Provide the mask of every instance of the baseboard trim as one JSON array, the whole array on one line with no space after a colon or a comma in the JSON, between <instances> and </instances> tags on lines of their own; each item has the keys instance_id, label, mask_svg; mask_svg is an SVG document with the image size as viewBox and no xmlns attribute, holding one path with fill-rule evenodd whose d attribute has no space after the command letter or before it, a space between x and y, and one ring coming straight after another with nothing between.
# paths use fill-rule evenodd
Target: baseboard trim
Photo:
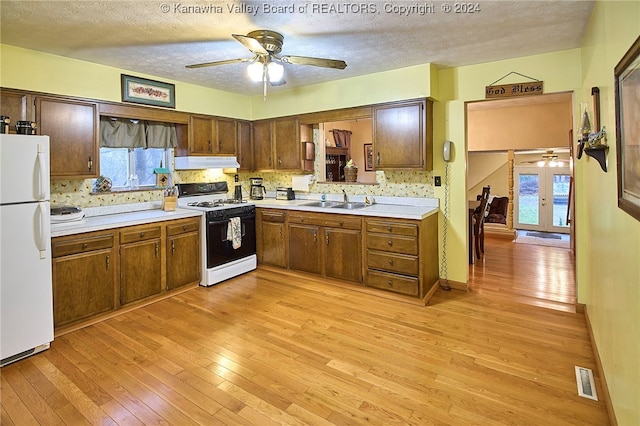
<instances>
[{"instance_id":1,"label":"baseboard trim","mask_svg":"<svg viewBox=\"0 0 640 426\"><path fill-rule=\"evenodd\" d=\"M602 399L604 400L611 426L616 426L618 425L610 395L604 372L598 350L596 344L588 313L587 305L581 304L576 304L576 311L581 306L585 316L585 320L587 327L596 364L598 375L600 379L602 391Z\"/></svg>"}]
</instances>

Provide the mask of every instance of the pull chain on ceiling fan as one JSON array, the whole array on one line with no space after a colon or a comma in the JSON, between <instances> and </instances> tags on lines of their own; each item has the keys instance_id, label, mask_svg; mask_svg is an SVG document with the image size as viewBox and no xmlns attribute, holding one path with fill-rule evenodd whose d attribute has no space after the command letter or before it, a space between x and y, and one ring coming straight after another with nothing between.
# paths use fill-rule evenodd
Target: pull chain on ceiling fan
<instances>
[{"instance_id":1,"label":"pull chain on ceiling fan","mask_svg":"<svg viewBox=\"0 0 640 426\"><path fill-rule=\"evenodd\" d=\"M266 101L267 83L273 86L285 84L283 63L295 65L305 65L337 69L344 69L347 65L345 61L332 59L285 55L278 56L282 49L284 38L280 33L268 30L257 30L244 35L233 34L232 36L255 55L251 58L242 58L187 65L186 68L198 68L244 62L250 62L247 72L253 81L262 81L264 97Z\"/></svg>"}]
</instances>

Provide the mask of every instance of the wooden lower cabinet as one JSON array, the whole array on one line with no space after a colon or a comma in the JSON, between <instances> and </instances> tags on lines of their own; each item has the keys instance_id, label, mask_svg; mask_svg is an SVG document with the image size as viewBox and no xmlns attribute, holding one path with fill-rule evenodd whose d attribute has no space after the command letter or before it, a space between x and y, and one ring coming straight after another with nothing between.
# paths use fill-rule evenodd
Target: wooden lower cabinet
<instances>
[{"instance_id":1,"label":"wooden lower cabinet","mask_svg":"<svg viewBox=\"0 0 640 426\"><path fill-rule=\"evenodd\" d=\"M372 218L366 219L366 268L365 285L371 287L409 296L424 298L432 287L438 281L437 222L437 215L433 215L419 221L378 218Z\"/></svg>"},{"instance_id":2,"label":"wooden lower cabinet","mask_svg":"<svg viewBox=\"0 0 640 426\"><path fill-rule=\"evenodd\" d=\"M282 267L287 267L287 241L286 212L281 210L267 209L258 209L257 216L257 250L259 263Z\"/></svg>"},{"instance_id":3,"label":"wooden lower cabinet","mask_svg":"<svg viewBox=\"0 0 640 426\"><path fill-rule=\"evenodd\" d=\"M318 274L322 273L322 244L319 240L321 230L319 226L296 223L290 223L288 228L290 257L289 258L289 268L300 271Z\"/></svg>"},{"instance_id":4,"label":"wooden lower cabinet","mask_svg":"<svg viewBox=\"0 0 640 426\"><path fill-rule=\"evenodd\" d=\"M362 241L361 231L362 219L356 216L318 213L308 213L296 211L289 214L288 222L289 238L289 268L301 271L314 273L329 277L358 283L362 283L362 257L361 253Z\"/></svg>"},{"instance_id":5,"label":"wooden lower cabinet","mask_svg":"<svg viewBox=\"0 0 640 426\"><path fill-rule=\"evenodd\" d=\"M159 294L162 290L162 260L161 227L157 225L150 227L146 226L132 227L120 232L120 304L123 305Z\"/></svg>"},{"instance_id":6,"label":"wooden lower cabinet","mask_svg":"<svg viewBox=\"0 0 640 426\"><path fill-rule=\"evenodd\" d=\"M362 239L361 230L354 229L324 228L325 251L324 262L325 260L324 274L329 277L360 283L362 283Z\"/></svg>"},{"instance_id":7,"label":"wooden lower cabinet","mask_svg":"<svg viewBox=\"0 0 640 426\"><path fill-rule=\"evenodd\" d=\"M56 329L84 322L116 310L122 306L145 300L151 300L173 290L200 282L201 264L200 218L196 217L114 229L52 238L52 252L54 325Z\"/></svg>"},{"instance_id":8,"label":"wooden lower cabinet","mask_svg":"<svg viewBox=\"0 0 640 426\"><path fill-rule=\"evenodd\" d=\"M193 283L198 283L201 279L200 238L200 218L194 218L176 222L166 226L166 238L167 242L166 247L166 290L170 291L183 286Z\"/></svg>"},{"instance_id":9,"label":"wooden lower cabinet","mask_svg":"<svg viewBox=\"0 0 640 426\"><path fill-rule=\"evenodd\" d=\"M292 270L320 275L394 293L398 295L426 300L439 279L437 215L433 215L421 220L402 219L286 210L258 208L258 242L258 263L287 267Z\"/></svg>"},{"instance_id":10,"label":"wooden lower cabinet","mask_svg":"<svg viewBox=\"0 0 640 426\"><path fill-rule=\"evenodd\" d=\"M63 238L57 238L52 241L53 304L54 308L54 326L58 327L96 315L115 310L116 262L116 252L114 248L114 233L94 233Z\"/></svg>"}]
</instances>

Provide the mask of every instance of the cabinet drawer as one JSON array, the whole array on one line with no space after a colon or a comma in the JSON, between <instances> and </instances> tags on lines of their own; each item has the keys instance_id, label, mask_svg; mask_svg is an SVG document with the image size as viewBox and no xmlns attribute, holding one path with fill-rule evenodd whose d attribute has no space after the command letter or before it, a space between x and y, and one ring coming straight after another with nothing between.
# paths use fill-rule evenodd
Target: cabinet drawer
<instances>
[{"instance_id":1,"label":"cabinet drawer","mask_svg":"<svg viewBox=\"0 0 640 426\"><path fill-rule=\"evenodd\" d=\"M361 229L362 225L362 221L360 218L348 216L337 214L326 214L322 221L322 225L326 227L338 228L351 229Z\"/></svg>"},{"instance_id":2,"label":"cabinet drawer","mask_svg":"<svg viewBox=\"0 0 640 426\"><path fill-rule=\"evenodd\" d=\"M305 213L306 214L296 213L289 213L288 219L290 224L304 224L322 226L323 222L322 216Z\"/></svg>"},{"instance_id":3,"label":"cabinet drawer","mask_svg":"<svg viewBox=\"0 0 640 426\"><path fill-rule=\"evenodd\" d=\"M367 231L370 232L392 234L408 236L418 236L418 226L415 224L393 222L389 221L367 220Z\"/></svg>"},{"instance_id":4,"label":"cabinet drawer","mask_svg":"<svg viewBox=\"0 0 640 426\"><path fill-rule=\"evenodd\" d=\"M384 270L409 275L417 276L419 272L419 264L418 257L400 254L370 250L367 250L367 266L371 269Z\"/></svg>"},{"instance_id":5,"label":"cabinet drawer","mask_svg":"<svg viewBox=\"0 0 640 426\"><path fill-rule=\"evenodd\" d=\"M267 222L284 223L286 219L286 213L281 211L264 211L264 209L261 213L261 217L262 221Z\"/></svg>"},{"instance_id":6,"label":"cabinet drawer","mask_svg":"<svg viewBox=\"0 0 640 426\"><path fill-rule=\"evenodd\" d=\"M195 231L199 230L200 220L191 221L174 224L167 225L167 236L172 236Z\"/></svg>"},{"instance_id":7,"label":"cabinet drawer","mask_svg":"<svg viewBox=\"0 0 640 426\"><path fill-rule=\"evenodd\" d=\"M377 271L367 270L367 274L365 284L369 287L371 287L412 296L418 296L419 292L419 282L418 278L408 277Z\"/></svg>"},{"instance_id":8,"label":"cabinet drawer","mask_svg":"<svg viewBox=\"0 0 640 426\"><path fill-rule=\"evenodd\" d=\"M125 230L120 232L120 243L124 244L160 238L161 234L161 226L153 226L155 227L138 228Z\"/></svg>"},{"instance_id":9,"label":"cabinet drawer","mask_svg":"<svg viewBox=\"0 0 640 426\"><path fill-rule=\"evenodd\" d=\"M368 233L367 236L367 248L377 250L413 255L418 255L418 246L417 239L414 237L393 235L375 234Z\"/></svg>"},{"instance_id":10,"label":"cabinet drawer","mask_svg":"<svg viewBox=\"0 0 640 426\"><path fill-rule=\"evenodd\" d=\"M53 258L68 255L75 254L113 247L113 234L103 235L58 241L54 238L52 241L52 254Z\"/></svg>"}]
</instances>

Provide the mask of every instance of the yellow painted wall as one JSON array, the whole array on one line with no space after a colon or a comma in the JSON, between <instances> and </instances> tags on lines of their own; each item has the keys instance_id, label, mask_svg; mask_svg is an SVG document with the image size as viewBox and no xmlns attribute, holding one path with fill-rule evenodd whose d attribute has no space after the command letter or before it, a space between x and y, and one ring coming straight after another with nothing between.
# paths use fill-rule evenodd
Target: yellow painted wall
<instances>
[{"instance_id":1,"label":"yellow painted wall","mask_svg":"<svg viewBox=\"0 0 640 426\"><path fill-rule=\"evenodd\" d=\"M0 86L19 89L117 102L121 102L121 74L127 74L176 84L176 110L182 111L224 116L243 119L250 119L250 97L189 84L116 68L20 48L0 43Z\"/></svg>"},{"instance_id":2,"label":"yellow painted wall","mask_svg":"<svg viewBox=\"0 0 640 426\"><path fill-rule=\"evenodd\" d=\"M580 48L564 51L450 69L444 69L439 72L439 89L440 101L434 105L435 128L434 135L434 175L445 176L445 163L440 154L444 140L452 140L455 145L455 158L449 165L450 169L451 190L447 238L447 260L450 280L466 283L468 279L467 232L467 181L466 113L465 102L484 100L486 86L513 71L544 81L545 93L574 91L581 95L581 75ZM523 81L523 77L512 75L501 81L505 84ZM435 188L435 195L440 198L442 206L444 199L444 187ZM574 123L574 129L579 126Z\"/></svg>"},{"instance_id":3,"label":"yellow painted wall","mask_svg":"<svg viewBox=\"0 0 640 426\"><path fill-rule=\"evenodd\" d=\"M640 34L640 2L597 1L589 26L583 41L581 62L583 74L582 98L591 102L591 87L599 87L601 100L601 124L607 127L610 149L608 155L608 172L604 173L593 159L576 161L577 199L577 276L579 301L585 303L619 425L640 425L640 322L640 222L617 207L616 149L615 144L614 67Z\"/></svg>"}]
</instances>

